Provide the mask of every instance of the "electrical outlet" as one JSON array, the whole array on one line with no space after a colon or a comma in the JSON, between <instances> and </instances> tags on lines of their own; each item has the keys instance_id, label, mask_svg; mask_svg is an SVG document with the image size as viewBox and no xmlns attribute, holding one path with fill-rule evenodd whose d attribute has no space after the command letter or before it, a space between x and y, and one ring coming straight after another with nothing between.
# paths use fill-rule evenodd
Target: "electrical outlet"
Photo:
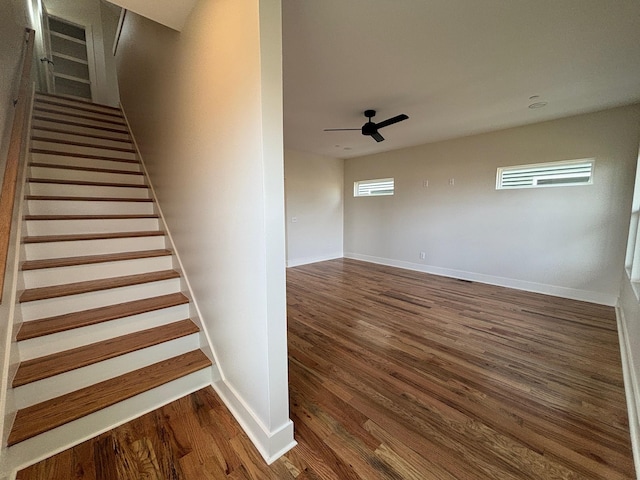
<instances>
[{"instance_id":1,"label":"electrical outlet","mask_svg":"<svg viewBox=\"0 0 640 480\"><path fill-rule=\"evenodd\" d=\"M429 186L429 181L427 180L423 180L423 187L426 188Z\"/></svg>"},{"instance_id":2,"label":"electrical outlet","mask_svg":"<svg viewBox=\"0 0 640 480\"><path fill-rule=\"evenodd\" d=\"M450 178L449 181L449 185L452 186L455 184L455 180L454 178Z\"/></svg>"},{"instance_id":3,"label":"electrical outlet","mask_svg":"<svg viewBox=\"0 0 640 480\"><path fill-rule=\"evenodd\" d=\"M295 216L294 215L291 219L292 224L293 223L297 223L298 222L298 218Z\"/></svg>"},{"instance_id":4,"label":"electrical outlet","mask_svg":"<svg viewBox=\"0 0 640 480\"><path fill-rule=\"evenodd\" d=\"M426 258L426 252L420 252L420 258L421 260L425 260Z\"/></svg>"}]
</instances>

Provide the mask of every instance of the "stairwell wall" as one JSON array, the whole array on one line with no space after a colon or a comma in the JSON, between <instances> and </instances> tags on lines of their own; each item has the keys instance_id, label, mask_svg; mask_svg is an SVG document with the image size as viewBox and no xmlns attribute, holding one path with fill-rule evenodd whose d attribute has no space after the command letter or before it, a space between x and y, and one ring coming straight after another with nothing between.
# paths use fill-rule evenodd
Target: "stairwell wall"
<instances>
[{"instance_id":1,"label":"stairwell wall","mask_svg":"<svg viewBox=\"0 0 640 480\"><path fill-rule=\"evenodd\" d=\"M25 0L9 0L0 3L0 185L3 179L14 114L14 108L12 102L17 96L20 80L20 70L25 40L25 28L33 26L29 12L29 2ZM4 445L14 412L6 394L9 382L10 365L16 361L10 357L13 325L13 302L12 293L15 287L12 278L15 270L16 256L15 246L17 234L14 228L10 238L6 279L4 284L3 301L0 305L0 435L3 441L0 447L0 479L8 478L10 468L7 461ZM18 209L14 208L14 226L17 219Z\"/></svg>"},{"instance_id":2,"label":"stairwell wall","mask_svg":"<svg viewBox=\"0 0 640 480\"><path fill-rule=\"evenodd\" d=\"M126 13L116 54L121 100L200 311L202 321L210 335L222 381L214 385L268 462L274 460L294 445L292 424L288 417L282 122L280 0L199 0L180 33L130 12Z\"/></svg>"},{"instance_id":3,"label":"stairwell wall","mask_svg":"<svg viewBox=\"0 0 640 480\"><path fill-rule=\"evenodd\" d=\"M0 9L0 136L0 181L2 181L12 123L14 114L14 108L12 102L17 94L20 78L21 53L24 49L25 28L32 25L28 12L28 2L24 0L9 0L2 2Z\"/></svg>"}]
</instances>

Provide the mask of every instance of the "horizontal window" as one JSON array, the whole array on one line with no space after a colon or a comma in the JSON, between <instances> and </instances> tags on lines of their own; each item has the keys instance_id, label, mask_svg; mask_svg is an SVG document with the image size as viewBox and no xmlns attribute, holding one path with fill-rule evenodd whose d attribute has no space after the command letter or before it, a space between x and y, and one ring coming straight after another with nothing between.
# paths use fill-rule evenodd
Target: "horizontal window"
<instances>
[{"instance_id":1,"label":"horizontal window","mask_svg":"<svg viewBox=\"0 0 640 480\"><path fill-rule=\"evenodd\" d=\"M371 196L394 195L394 178L387 178L385 179L366 180L354 182L354 197L365 196Z\"/></svg>"},{"instance_id":2,"label":"horizontal window","mask_svg":"<svg viewBox=\"0 0 640 480\"><path fill-rule=\"evenodd\" d=\"M564 186L592 184L594 163L594 159L581 159L577 160L544 163L540 164L505 167L498 168L496 189L531 188L553 186Z\"/></svg>"}]
</instances>

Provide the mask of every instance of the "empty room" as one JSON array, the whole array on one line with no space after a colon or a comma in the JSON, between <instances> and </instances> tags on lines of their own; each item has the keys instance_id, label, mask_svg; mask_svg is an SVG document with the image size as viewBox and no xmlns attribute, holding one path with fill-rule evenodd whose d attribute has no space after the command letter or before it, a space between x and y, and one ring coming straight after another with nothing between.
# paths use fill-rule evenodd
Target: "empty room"
<instances>
[{"instance_id":1,"label":"empty room","mask_svg":"<svg viewBox=\"0 0 640 480\"><path fill-rule=\"evenodd\" d=\"M252 479L257 480L634 479L640 471L640 235L640 4L635 0L398 0L134 0L10 0L0 8L1 117L0 266L6 271L0 287L0 379L0 479Z\"/></svg>"}]
</instances>

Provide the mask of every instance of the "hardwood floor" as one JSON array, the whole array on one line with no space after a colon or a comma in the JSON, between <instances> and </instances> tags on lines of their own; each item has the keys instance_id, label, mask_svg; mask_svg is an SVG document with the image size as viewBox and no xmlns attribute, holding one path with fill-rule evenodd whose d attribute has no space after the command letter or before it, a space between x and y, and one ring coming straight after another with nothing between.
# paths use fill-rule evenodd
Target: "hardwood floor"
<instances>
[{"instance_id":1,"label":"hardwood floor","mask_svg":"<svg viewBox=\"0 0 640 480\"><path fill-rule=\"evenodd\" d=\"M298 446L268 467L211 389L205 389L29 468L19 473L18 479L278 479L413 479L417 480L472 479L635 479L630 444L615 318L612 308L346 260L337 260L288 269L289 363L291 410Z\"/></svg>"}]
</instances>

